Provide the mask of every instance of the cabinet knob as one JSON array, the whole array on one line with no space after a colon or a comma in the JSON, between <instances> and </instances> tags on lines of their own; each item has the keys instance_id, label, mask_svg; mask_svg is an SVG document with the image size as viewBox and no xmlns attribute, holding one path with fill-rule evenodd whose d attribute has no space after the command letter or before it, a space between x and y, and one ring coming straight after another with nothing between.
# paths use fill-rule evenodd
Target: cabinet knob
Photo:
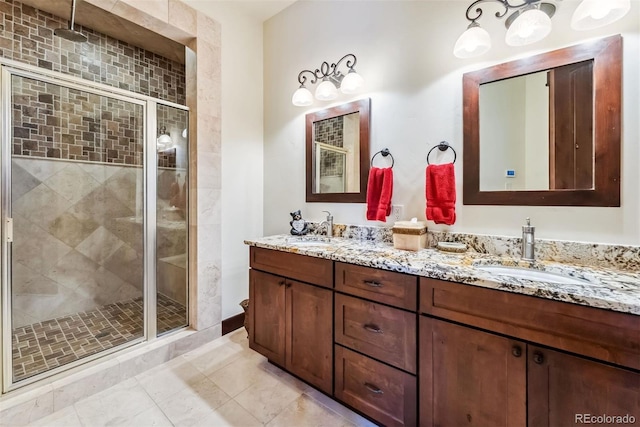
<instances>
[{"instance_id":1,"label":"cabinet knob","mask_svg":"<svg viewBox=\"0 0 640 427\"><path fill-rule=\"evenodd\" d=\"M371 287L378 288L382 287L383 285L384 284L374 281L366 280L368 281L364 281L365 284Z\"/></svg>"},{"instance_id":2,"label":"cabinet knob","mask_svg":"<svg viewBox=\"0 0 640 427\"><path fill-rule=\"evenodd\" d=\"M279 286L282 286L286 284L287 283L283 280L282 279L279 283L278 281Z\"/></svg>"},{"instance_id":3,"label":"cabinet knob","mask_svg":"<svg viewBox=\"0 0 640 427\"><path fill-rule=\"evenodd\" d=\"M515 344L512 348L512 355L518 358L521 357L522 353L522 349L520 346L516 345Z\"/></svg>"},{"instance_id":4,"label":"cabinet knob","mask_svg":"<svg viewBox=\"0 0 640 427\"><path fill-rule=\"evenodd\" d=\"M537 351L536 350L533 354L533 359L536 364L542 364L544 361L544 356L541 352Z\"/></svg>"},{"instance_id":5,"label":"cabinet knob","mask_svg":"<svg viewBox=\"0 0 640 427\"><path fill-rule=\"evenodd\" d=\"M366 330L373 333L379 333L379 334L383 333L382 329L377 326L373 324L366 324L362 327Z\"/></svg>"},{"instance_id":6,"label":"cabinet knob","mask_svg":"<svg viewBox=\"0 0 640 427\"><path fill-rule=\"evenodd\" d=\"M383 391L378 387L370 383L366 382L365 381L364 385L368 390L375 394L383 394Z\"/></svg>"}]
</instances>

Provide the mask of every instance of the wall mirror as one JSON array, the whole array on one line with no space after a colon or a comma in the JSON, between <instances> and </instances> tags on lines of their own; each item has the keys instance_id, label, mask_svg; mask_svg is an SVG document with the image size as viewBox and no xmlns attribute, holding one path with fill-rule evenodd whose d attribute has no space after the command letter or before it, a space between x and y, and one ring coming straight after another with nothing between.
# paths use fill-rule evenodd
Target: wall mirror
<instances>
[{"instance_id":1,"label":"wall mirror","mask_svg":"<svg viewBox=\"0 0 640 427\"><path fill-rule=\"evenodd\" d=\"M622 38L618 35L502 64L466 74L463 78L464 140L463 204L470 205L616 206L620 206L620 164L622 57Z\"/></svg>"},{"instance_id":2,"label":"wall mirror","mask_svg":"<svg viewBox=\"0 0 640 427\"><path fill-rule=\"evenodd\" d=\"M315 112L306 115L306 202L315 202L362 203L366 201L366 188L369 169L369 145L370 99L363 99Z\"/></svg>"}]
</instances>

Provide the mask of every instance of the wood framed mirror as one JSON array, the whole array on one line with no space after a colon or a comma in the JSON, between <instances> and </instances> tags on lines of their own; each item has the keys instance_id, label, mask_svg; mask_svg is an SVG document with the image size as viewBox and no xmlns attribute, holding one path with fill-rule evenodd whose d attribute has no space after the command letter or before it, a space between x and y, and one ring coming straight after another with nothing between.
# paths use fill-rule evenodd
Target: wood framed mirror
<instances>
[{"instance_id":1,"label":"wood framed mirror","mask_svg":"<svg viewBox=\"0 0 640 427\"><path fill-rule=\"evenodd\" d=\"M463 204L468 205L596 206L620 207L621 99L622 73L622 37L617 35L467 73L463 77L464 164L463 169Z\"/></svg>"},{"instance_id":2,"label":"wood framed mirror","mask_svg":"<svg viewBox=\"0 0 640 427\"><path fill-rule=\"evenodd\" d=\"M370 99L368 98L317 111L306 115L306 202L366 203L366 189L369 170Z\"/></svg>"}]
</instances>

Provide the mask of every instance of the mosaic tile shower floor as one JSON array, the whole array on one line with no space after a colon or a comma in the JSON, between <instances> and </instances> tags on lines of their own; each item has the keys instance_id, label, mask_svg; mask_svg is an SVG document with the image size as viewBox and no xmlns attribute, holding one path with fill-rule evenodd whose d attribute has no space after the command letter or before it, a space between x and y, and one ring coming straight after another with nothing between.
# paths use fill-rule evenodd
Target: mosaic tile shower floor
<instances>
[{"instance_id":1,"label":"mosaic tile shower floor","mask_svg":"<svg viewBox=\"0 0 640 427\"><path fill-rule=\"evenodd\" d=\"M142 297L127 301L110 304L88 311L53 319L14 329L12 336L12 353L14 381L18 381L68 363L120 345L137 338L143 336L143 302ZM186 308L181 304L158 293L157 320L158 335L186 324Z\"/></svg>"}]
</instances>

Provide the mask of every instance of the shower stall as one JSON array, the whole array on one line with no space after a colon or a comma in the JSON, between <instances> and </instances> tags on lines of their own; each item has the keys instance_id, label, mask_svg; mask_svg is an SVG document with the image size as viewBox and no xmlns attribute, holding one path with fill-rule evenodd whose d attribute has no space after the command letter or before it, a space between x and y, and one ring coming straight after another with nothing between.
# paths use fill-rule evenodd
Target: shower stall
<instances>
[{"instance_id":1,"label":"shower stall","mask_svg":"<svg viewBox=\"0 0 640 427\"><path fill-rule=\"evenodd\" d=\"M2 390L7 391L188 325L188 151L188 109L184 106L42 69L3 60L0 69L1 152L2 270Z\"/></svg>"}]
</instances>

